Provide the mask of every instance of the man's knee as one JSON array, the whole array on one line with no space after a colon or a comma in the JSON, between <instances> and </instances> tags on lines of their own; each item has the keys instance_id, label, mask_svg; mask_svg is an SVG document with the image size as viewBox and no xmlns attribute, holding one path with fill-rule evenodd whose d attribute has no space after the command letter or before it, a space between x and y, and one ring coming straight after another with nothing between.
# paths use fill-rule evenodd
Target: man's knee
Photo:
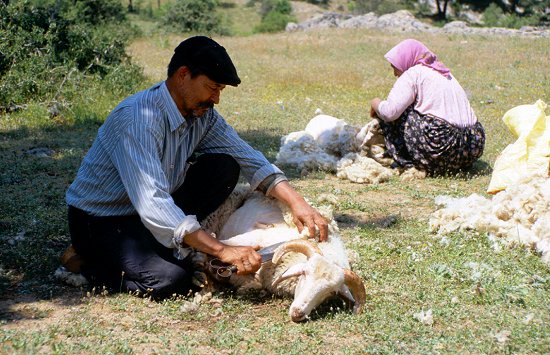
<instances>
[{"instance_id":1,"label":"man's knee","mask_svg":"<svg viewBox=\"0 0 550 355\"><path fill-rule=\"evenodd\" d=\"M231 156L227 154L219 153L215 153L211 154L203 154L197 159L197 163L203 166L205 170L210 170L215 173L219 176L219 172L224 172L221 175L229 179L238 179L240 172L240 167L236 160Z\"/></svg>"}]
</instances>

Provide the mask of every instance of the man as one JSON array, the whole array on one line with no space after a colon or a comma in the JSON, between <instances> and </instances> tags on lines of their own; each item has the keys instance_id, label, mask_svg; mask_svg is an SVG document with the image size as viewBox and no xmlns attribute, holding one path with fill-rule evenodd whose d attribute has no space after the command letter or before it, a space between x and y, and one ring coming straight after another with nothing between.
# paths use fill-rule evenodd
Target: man
<instances>
[{"instance_id":1,"label":"man","mask_svg":"<svg viewBox=\"0 0 550 355\"><path fill-rule=\"evenodd\" d=\"M176 293L183 294L193 288L191 280L193 269L187 257L191 247L237 266L239 274L254 273L262 264L257 248L224 245L202 229L199 222L220 206L234 188L241 172L253 187L289 205L299 229L308 228L311 236L319 228L321 241L327 240L327 221L293 189L282 172L240 138L212 106L219 103L221 91L228 85L237 86L241 82L232 61L224 48L210 38L198 36L185 39L175 50L168 68L168 79L124 100L113 110L99 129L97 137L83 161L76 178L67 191L69 229L73 246L84 261L82 272L93 284L105 285L117 291L133 291L141 294L148 293L160 299Z\"/></svg>"}]
</instances>

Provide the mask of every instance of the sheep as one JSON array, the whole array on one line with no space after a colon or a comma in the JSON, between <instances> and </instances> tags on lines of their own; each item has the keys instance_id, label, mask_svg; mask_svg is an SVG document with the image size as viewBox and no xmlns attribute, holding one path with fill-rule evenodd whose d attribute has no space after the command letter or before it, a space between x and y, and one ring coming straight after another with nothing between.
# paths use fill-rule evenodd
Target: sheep
<instances>
[{"instance_id":1,"label":"sheep","mask_svg":"<svg viewBox=\"0 0 550 355\"><path fill-rule=\"evenodd\" d=\"M359 183L370 183L375 184L387 181L393 174L402 172L388 169L393 160L385 155L385 143L378 120L372 120L361 128L347 124L344 120L324 114L319 114L311 119L304 131L293 132L281 138L281 146L276 158L276 164L295 166L305 174L309 171L318 170L336 173L339 178ZM416 177L421 177L421 174L409 175L405 178Z\"/></svg>"},{"instance_id":2,"label":"sheep","mask_svg":"<svg viewBox=\"0 0 550 355\"><path fill-rule=\"evenodd\" d=\"M276 164L294 166L305 171L320 170L330 172L335 172L338 159L324 151L310 134L304 131L293 132L281 138L281 146L276 158Z\"/></svg>"},{"instance_id":3,"label":"sheep","mask_svg":"<svg viewBox=\"0 0 550 355\"><path fill-rule=\"evenodd\" d=\"M210 232L222 242L229 245L242 245L266 247L279 242L286 242L277 249L271 262L265 262L254 275L231 275L228 282L242 292L252 289L263 289L273 294L294 298L289 310L290 319L297 322L307 319L312 310L333 295L339 295L349 304L353 304L353 313L358 314L362 312L366 299L365 287L360 277L351 270L348 256L330 209L323 205L318 210L330 221L328 241L320 243L311 242L307 239L308 229L298 232L288 208L275 200L260 193L251 191L249 185L239 184L228 199L213 213L201 222L203 228ZM206 254L196 251L185 251L196 269L192 280L197 284L205 285L204 273L208 273ZM74 286L83 286L86 280L74 268L69 271L62 267L56 272L55 277ZM73 257L69 252L64 258Z\"/></svg>"},{"instance_id":4,"label":"sheep","mask_svg":"<svg viewBox=\"0 0 550 355\"><path fill-rule=\"evenodd\" d=\"M328 242L317 243L307 240L307 228L300 234L297 229L287 208L275 200L256 192L248 197L242 206L230 215L217 236L221 242L230 245L242 245L266 247L279 242L288 242L276 249L272 262L265 262L254 275L231 275L228 282L242 292L252 289L261 289L280 296L294 297L288 313L294 322L304 321L316 307L333 295L339 295L353 306L353 314L361 313L366 300L365 287L360 277L351 270L349 260L337 226L328 210L319 209L330 221ZM223 204L219 211L214 212L213 218L226 218L227 210ZM238 192L228 199L240 199Z\"/></svg>"},{"instance_id":5,"label":"sheep","mask_svg":"<svg viewBox=\"0 0 550 355\"><path fill-rule=\"evenodd\" d=\"M358 151L362 142L356 137L360 131L360 129L354 126L348 125L345 121L325 114L321 114L314 117L305 127L305 132L311 135L323 150L328 153L337 157L341 157L352 151Z\"/></svg>"},{"instance_id":6,"label":"sheep","mask_svg":"<svg viewBox=\"0 0 550 355\"><path fill-rule=\"evenodd\" d=\"M360 143L361 152L368 157L374 160L385 167L389 167L393 161L393 159L386 157L384 153L386 152L385 139L378 119L373 119L362 127L356 137L356 141Z\"/></svg>"},{"instance_id":7,"label":"sheep","mask_svg":"<svg viewBox=\"0 0 550 355\"><path fill-rule=\"evenodd\" d=\"M475 230L488 233L490 237L495 237L509 244L519 244L535 248L541 255L543 263L550 264L550 177L534 175L524 177L518 182L509 186L504 190L498 193L491 199L487 199L477 194L473 194L465 198L453 198L446 196L436 196L435 204L444 207L434 212L430 217L429 224L432 231L441 235L457 230Z\"/></svg>"}]
</instances>

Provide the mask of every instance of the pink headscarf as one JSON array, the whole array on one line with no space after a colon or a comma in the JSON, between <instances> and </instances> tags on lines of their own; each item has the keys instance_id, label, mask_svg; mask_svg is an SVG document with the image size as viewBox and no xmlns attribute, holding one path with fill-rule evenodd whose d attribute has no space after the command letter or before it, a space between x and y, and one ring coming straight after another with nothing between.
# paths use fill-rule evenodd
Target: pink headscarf
<instances>
[{"instance_id":1,"label":"pink headscarf","mask_svg":"<svg viewBox=\"0 0 550 355\"><path fill-rule=\"evenodd\" d=\"M437 56L432 52L422 43L413 39L406 39L398 44L389 51L384 56L391 64L402 72L404 72L413 66L420 64L432 68L446 77L449 77L450 71L444 64L437 60Z\"/></svg>"}]
</instances>

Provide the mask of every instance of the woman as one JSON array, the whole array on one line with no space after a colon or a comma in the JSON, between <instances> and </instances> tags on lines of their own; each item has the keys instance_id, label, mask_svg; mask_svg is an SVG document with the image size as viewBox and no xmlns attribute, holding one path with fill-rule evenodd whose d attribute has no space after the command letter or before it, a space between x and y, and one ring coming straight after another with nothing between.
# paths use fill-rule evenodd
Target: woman
<instances>
[{"instance_id":1,"label":"woman","mask_svg":"<svg viewBox=\"0 0 550 355\"><path fill-rule=\"evenodd\" d=\"M386 53L385 58L389 61L397 79L386 100L376 98L371 101L371 117L378 118L384 135L387 152L394 160L393 167L405 169L415 167L430 173L446 173L468 168L482 155L485 141L484 130L472 109L465 92L458 82L451 74L449 69L422 43L413 39L406 39Z\"/></svg>"}]
</instances>

